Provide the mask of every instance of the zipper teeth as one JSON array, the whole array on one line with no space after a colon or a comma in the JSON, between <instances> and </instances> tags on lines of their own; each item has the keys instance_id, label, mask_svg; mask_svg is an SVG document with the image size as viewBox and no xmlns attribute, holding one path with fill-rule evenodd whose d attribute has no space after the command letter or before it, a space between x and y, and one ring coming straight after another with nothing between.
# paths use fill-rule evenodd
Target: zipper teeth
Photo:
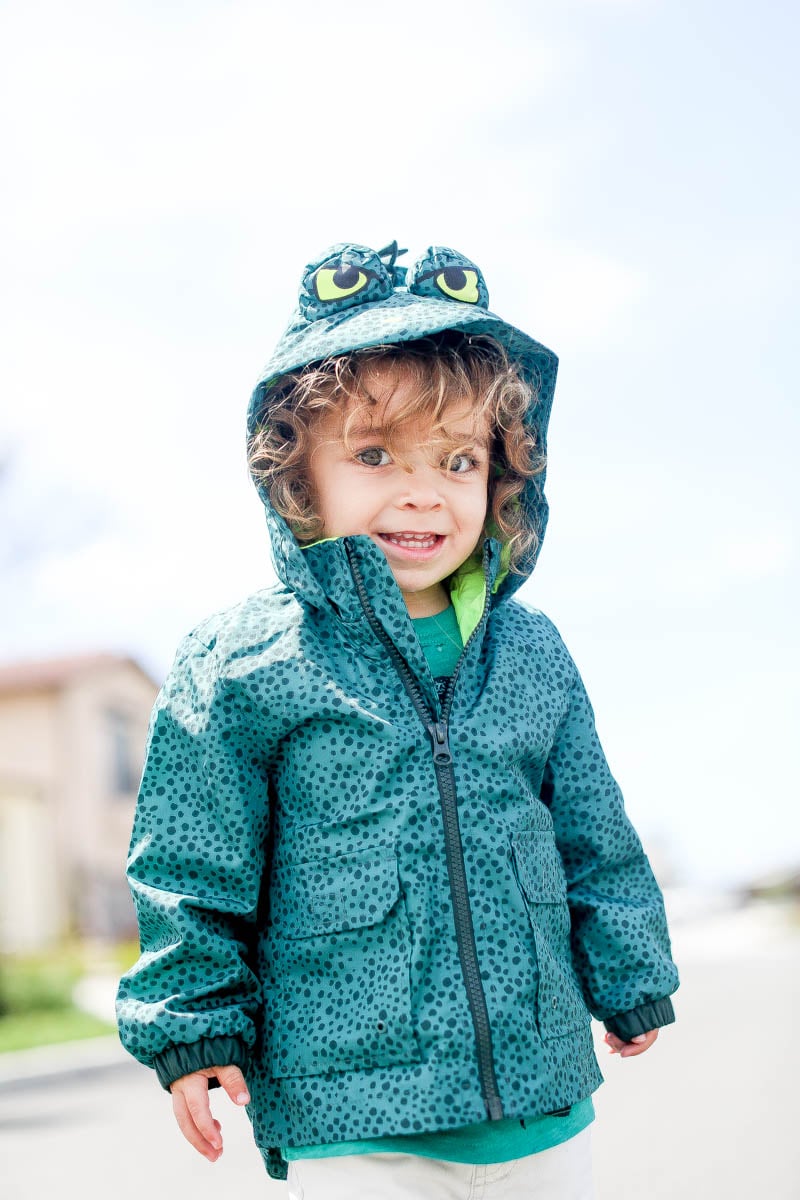
<instances>
[{"instance_id":1,"label":"zipper teeth","mask_svg":"<svg viewBox=\"0 0 800 1200\"><path fill-rule=\"evenodd\" d=\"M359 565L352 554L350 547L345 540L345 546L359 599L370 626L388 651L394 661L418 714L426 724L435 714L431 712L419 683L408 665L377 618L367 595Z\"/></svg>"},{"instance_id":2,"label":"zipper teeth","mask_svg":"<svg viewBox=\"0 0 800 1200\"><path fill-rule=\"evenodd\" d=\"M457 796L452 759L444 764L437 763L434 756L434 769L441 801L445 831L445 851L460 961L465 980L467 997L476 1037L480 1072L486 1107L490 1119L502 1119L503 1111L495 1074L488 1010L479 971L472 916L469 904L462 844L457 811ZM365 588L361 569L346 538L345 547L359 599L370 626L389 653L417 713L425 725L435 716L428 705L415 676L375 614ZM446 730L458 673L469 646L485 624L488 617L489 586L487 572L487 554L484 548L483 569L486 582L484 608L481 620L465 644L447 688L442 708L442 723ZM457 896L453 891L454 876L457 884Z\"/></svg>"},{"instance_id":3,"label":"zipper teeth","mask_svg":"<svg viewBox=\"0 0 800 1200\"><path fill-rule=\"evenodd\" d=\"M460 959L467 986L467 996L479 1051L479 1065L488 1115L493 1119L501 1118L503 1114L494 1067L489 1016L479 968L472 916L469 906L463 851L457 814L457 798L453 780L452 765L441 767L435 764L435 769L442 799L443 816L450 830L446 845L449 874L456 877L460 898L458 904L451 889L458 931L460 918L463 939L466 943L465 951L460 949ZM448 798L452 802L448 813Z\"/></svg>"}]
</instances>

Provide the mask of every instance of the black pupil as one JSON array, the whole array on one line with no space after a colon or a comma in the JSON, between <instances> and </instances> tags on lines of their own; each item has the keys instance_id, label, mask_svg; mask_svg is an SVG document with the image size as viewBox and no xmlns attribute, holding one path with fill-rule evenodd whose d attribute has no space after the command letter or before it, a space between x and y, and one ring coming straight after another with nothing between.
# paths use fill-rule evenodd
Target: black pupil
<instances>
[{"instance_id":1,"label":"black pupil","mask_svg":"<svg viewBox=\"0 0 800 1200\"><path fill-rule=\"evenodd\" d=\"M356 285L359 277L359 271L357 267L349 265L340 264L333 276L333 282L335 286L341 289L347 289Z\"/></svg>"},{"instance_id":2,"label":"black pupil","mask_svg":"<svg viewBox=\"0 0 800 1200\"><path fill-rule=\"evenodd\" d=\"M467 284L467 279L464 270L459 268L452 267L444 269L443 276L445 285L452 291L458 291L464 289Z\"/></svg>"}]
</instances>

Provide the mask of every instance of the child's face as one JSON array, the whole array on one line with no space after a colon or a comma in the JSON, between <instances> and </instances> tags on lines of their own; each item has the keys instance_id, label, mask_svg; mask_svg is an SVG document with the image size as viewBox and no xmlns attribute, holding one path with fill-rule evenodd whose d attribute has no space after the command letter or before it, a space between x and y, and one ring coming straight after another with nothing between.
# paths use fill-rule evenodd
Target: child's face
<instances>
[{"instance_id":1,"label":"child's face","mask_svg":"<svg viewBox=\"0 0 800 1200\"><path fill-rule=\"evenodd\" d=\"M343 420L351 410L327 413L313 429L308 471L315 495L315 506L324 526L324 538L361 534L369 536L383 551L412 617L430 616L446 609L450 598L443 582L473 553L482 535L486 515L489 462L489 433L484 424L476 428L470 400L455 397L447 412L447 442L442 442L440 432L433 446L429 419L414 419L403 424L394 437L397 461L386 451L379 427L349 429L350 450L343 438ZM375 366L370 373L370 392L391 397L376 411L388 422L410 396L414 383L392 368ZM456 447L460 453L448 464L446 455Z\"/></svg>"}]
</instances>

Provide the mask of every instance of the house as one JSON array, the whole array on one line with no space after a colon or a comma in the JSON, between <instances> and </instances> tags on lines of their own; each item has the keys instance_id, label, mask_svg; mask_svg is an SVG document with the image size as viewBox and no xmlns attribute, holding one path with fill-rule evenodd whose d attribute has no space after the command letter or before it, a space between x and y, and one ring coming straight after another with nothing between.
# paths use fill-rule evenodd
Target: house
<instances>
[{"instance_id":1,"label":"house","mask_svg":"<svg viewBox=\"0 0 800 1200\"><path fill-rule=\"evenodd\" d=\"M150 675L132 658L111 654L87 654L47 660L0 665L0 952L25 952L44 948L65 934L78 934L102 941L136 934L135 916L124 873L150 712L158 689Z\"/></svg>"}]
</instances>

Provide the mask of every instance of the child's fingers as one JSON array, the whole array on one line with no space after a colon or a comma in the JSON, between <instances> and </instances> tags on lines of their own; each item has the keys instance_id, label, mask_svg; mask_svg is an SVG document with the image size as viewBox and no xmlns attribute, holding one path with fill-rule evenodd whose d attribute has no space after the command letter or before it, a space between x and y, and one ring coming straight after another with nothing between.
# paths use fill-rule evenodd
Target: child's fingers
<instances>
[{"instance_id":1,"label":"child's fingers","mask_svg":"<svg viewBox=\"0 0 800 1200\"><path fill-rule=\"evenodd\" d=\"M642 1035L639 1035L630 1042L624 1045L620 1052L620 1057L633 1057L645 1052L654 1043L658 1036L658 1028Z\"/></svg>"},{"instance_id":2,"label":"child's fingers","mask_svg":"<svg viewBox=\"0 0 800 1200\"><path fill-rule=\"evenodd\" d=\"M611 1053L619 1053L621 1058L635 1056L645 1051L651 1046L658 1036L658 1029L636 1036L629 1042L624 1041L611 1032L607 1032L604 1039L609 1046Z\"/></svg>"},{"instance_id":3,"label":"child's fingers","mask_svg":"<svg viewBox=\"0 0 800 1200\"><path fill-rule=\"evenodd\" d=\"M211 1116L206 1093L205 1111L193 1088L187 1089L189 1094L185 1094L185 1089L173 1090L173 1110L180 1129L185 1138L194 1148L211 1162L215 1162L222 1152L222 1143L218 1124Z\"/></svg>"},{"instance_id":4,"label":"child's fingers","mask_svg":"<svg viewBox=\"0 0 800 1200\"><path fill-rule=\"evenodd\" d=\"M220 1068L216 1068L214 1072L221 1086L233 1102L240 1105L249 1103L250 1098L247 1086L242 1071L236 1066L230 1065Z\"/></svg>"},{"instance_id":5,"label":"child's fingers","mask_svg":"<svg viewBox=\"0 0 800 1200\"><path fill-rule=\"evenodd\" d=\"M173 1109L179 1128L191 1145L212 1162L216 1161L222 1153L221 1123L212 1117L208 1095L208 1077L216 1077L230 1098L237 1104L249 1103L249 1094L241 1070L235 1066L222 1066L203 1069L176 1080L170 1087L173 1099Z\"/></svg>"}]
</instances>

